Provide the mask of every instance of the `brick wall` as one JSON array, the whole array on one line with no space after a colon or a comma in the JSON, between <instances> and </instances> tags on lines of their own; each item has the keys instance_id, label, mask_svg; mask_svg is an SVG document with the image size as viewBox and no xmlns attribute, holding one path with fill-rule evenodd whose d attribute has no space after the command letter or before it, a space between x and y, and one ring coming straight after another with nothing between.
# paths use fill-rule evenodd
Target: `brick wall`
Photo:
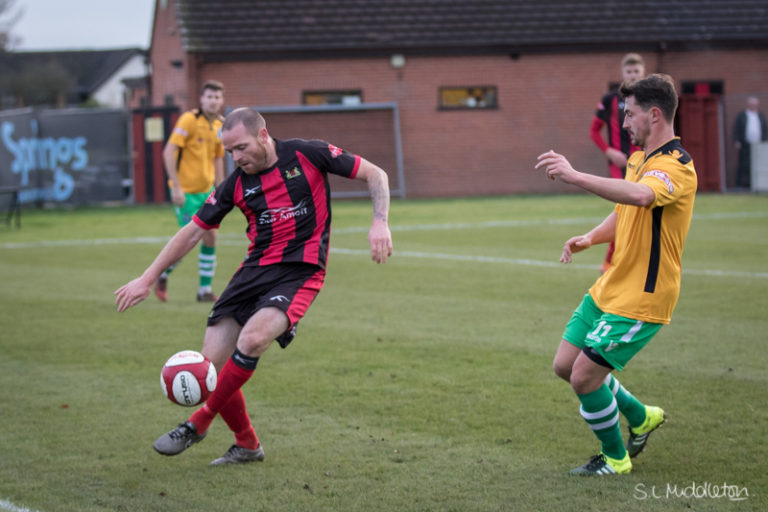
<instances>
[{"instance_id":1,"label":"brick wall","mask_svg":"<svg viewBox=\"0 0 768 512\"><path fill-rule=\"evenodd\" d=\"M153 106L164 106L166 96L172 96L176 105L187 105L190 101L187 91L187 77L188 59L183 50L172 2L165 2L166 6L162 7L163 2L157 2L153 27L150 55L150 62L152 67L151 82L151 102ZM192 103L196 104L196 98L193 96Z\"/></svg>"},{"instance_id":2,"label":"brick wall","mask_svg":"<svg viewBox=\"0 0 768 512\"><path fill-rule=\"evenodd\" d=\"M297 138L326 140L341 148L362 155L367 159L388 171L391 191L398 186L396 179L396 159L393 123L393 114L391 110L370 110L363 111L323 113L275 113L265 114L270 134L279 139ZM332 189L336 192L363 192L367 190L365 184L358 180L331 177Z\"/></svg>"},{"instance_id":3,"label":"brick wall","mask_svg":"<svg viewBox=\"0 0 768 512\"><path fill-rule=\"evenodd\" d=\"M546 180L533 169L537 155L552 148L565 154L576 168L607 176L607 163L589 138L589 128L598 101L610 83L620 80L619 62L624 52L524 55L517 59L501 56L443 57L406 57L404 68L392 69L389 58L196 63L188 58L183 71L166 64L174 58L182 58L181 46L166 17L171 13L158 13L153 40L153 101L161 103L165 94L173 94L177 104L186 109L195 106L184 86L185 73L195 84L188 84L190 91L197 90L204 79L219 79L226 85L226 106L300 105L303 90L361 89L364 102L399 102L406 188L409 197L490 195L499 194L565 192L572 188ZM659 71L671 74L678 82L692 80L724 80L726 93L757 93L768 88L768 50L737 50L729 51L671 52L663 54L643 53L648 73ZM498 86L498 109L449 111L438 109L438 89L442 86ZM358 152L393 173L389 160L367 146ZM280 121L281 138L303 134L300 117L293 117L297 124L293 127ZM348 138L329 127L326 139L341 146ZM363 130L353 121L343 122L353 135ZM270 115L265 116L271 130Z\"/></svg>"}]
</instances>

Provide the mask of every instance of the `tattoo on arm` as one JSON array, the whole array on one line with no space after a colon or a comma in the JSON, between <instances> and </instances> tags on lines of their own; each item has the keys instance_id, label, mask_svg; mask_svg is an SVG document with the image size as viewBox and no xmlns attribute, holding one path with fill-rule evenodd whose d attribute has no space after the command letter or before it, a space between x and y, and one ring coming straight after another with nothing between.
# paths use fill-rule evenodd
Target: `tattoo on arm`
<instances>
[{"instance_id":1,"label":"tattoo on arm","mask_svg":"<svg viewBox=\"0 0 768 512\"><path fill-rule=\"evenodd\" d=\"M373 219L387 222L389 206L390 196L388 183L386 179L386 174L382 172L377 172L368 181L368 186L373 205Z\"/></svg>"}]
</instances>

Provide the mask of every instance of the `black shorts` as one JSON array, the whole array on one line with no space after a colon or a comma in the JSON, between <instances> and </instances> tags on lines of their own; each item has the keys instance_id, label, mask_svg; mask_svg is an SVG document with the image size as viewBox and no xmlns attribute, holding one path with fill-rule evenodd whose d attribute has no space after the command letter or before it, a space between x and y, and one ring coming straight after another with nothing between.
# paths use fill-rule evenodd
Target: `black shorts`
<instances>
[{"instance_id":1,"label":"black shorts","mask_svg":"<svg viewBox=\"0 0 768 512\"><path fill-rule=\"evenodd\" d=\"M612 370L616 369L607 360L603 358L601 354L593 347L586 346L582 348L582 352L591 360L595 363L602 366L609 368Z\"/></svg>"},{"instance_id":2,"label":"black shorts","mask_svg":"<svg viewBox=\"0 0 768 512\"><path fill-rule=\"evenodd\" d=\"M232 317L242 327L254 313L265 307L275 307L285 312L290 322L289 332L304 315L324 284L325 270L315 265L300 263L281 263L262 267L244 266L238 269L213 307L207 321L207 325L212 326L225 317Z\"/></svg>"}]
</instances>

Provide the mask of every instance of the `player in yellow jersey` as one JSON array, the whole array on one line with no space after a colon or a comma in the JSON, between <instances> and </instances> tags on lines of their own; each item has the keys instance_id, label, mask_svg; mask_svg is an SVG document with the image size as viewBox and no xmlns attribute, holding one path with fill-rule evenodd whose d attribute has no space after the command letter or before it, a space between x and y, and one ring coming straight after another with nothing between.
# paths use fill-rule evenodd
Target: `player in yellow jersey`
<instances>
[{"instance_id":1,"label":"player in yellow jersey","mask_svg":"<svg viewBox=\"0 0 768 512\"><path fill-rule=\"evenodd\" d=\"M163 151L163 157L173 204L179 226L185 226L214 190L214 185L218 185L225 179L223 162L224 152L220 134L222 119L219 113L223 105L223 84L217 81L209 80L203 84L199 108L186 112L180 116ZM215 250L217 230L210 230L203 236L198 259L199 286L196 299L201 302L214 302L217 298L212 291L211 285L215 270L216 258ZM161 301L166 301L168 277L174 267L170 267L160 276L155 287L155 293Z\"/></svg>"},{"instance_id":2,"label":"player in yellow jersey","mask_svg":"<svg viewBox=\"0 0 768 512\"><path fill-rule=\"evenodd\" d=\"M597 244L615 242L613 264L593 285L568 322L553 363L554 373L570 383L581 403L581 415L602 443L602 450L586 464L570 472L579 475L605 475L630 473L632 466L631 459L643 451L649 434L665 421L662 408L643 405L610 374L614 370L621 371L633 356L669 321L679 295L682 253L692 214L697 180L692 160L675 135L673 125L678 96L668 75L655 74L635 83L622 85L621 92L626 99L624 127L631 135L633 144L643 148L630 156L624 181L575 171L565 157L552 151L540 155L536 167L545 170L547 177L574 185L618 204L605 220L586 234L570 238L564 245L560 261L569 264L573 254ZM619 426L619 412L625 416L629 424L629 438L625 447Z\"/></svg>"}]
</instances>

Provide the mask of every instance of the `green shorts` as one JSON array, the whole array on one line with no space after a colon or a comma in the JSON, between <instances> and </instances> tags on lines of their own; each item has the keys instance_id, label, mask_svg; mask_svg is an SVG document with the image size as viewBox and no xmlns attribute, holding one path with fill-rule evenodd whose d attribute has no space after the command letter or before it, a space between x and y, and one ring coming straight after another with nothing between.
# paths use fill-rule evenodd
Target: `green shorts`
<instances>
[{"instance_id":1,"label":"green shorts","mask_svg":"<svg viewBox=\"0 0 768 512\"><path fill-rule=\"evenodd\" d=\"M614 368L620 370L648 343L664 324L649 323L616 315L605 313L598 308L588 292L581 303L574 312L565 329L563 339L581 349L591 348Z\"/></svg>"},{"instance_id":2,"label":"green shorts","mask_svg":"<svg viewBox=\"0 0 768 512\"><path fill-rule=\"evenodd\" d=\"M212 188L208 192L198 193L184 193L185 199L185 204L181 207L174 205L174 211L176 215L179 226L184 226L189 223L194 215L205 202L214 189Z\"/></svg>"}]
</instances>

